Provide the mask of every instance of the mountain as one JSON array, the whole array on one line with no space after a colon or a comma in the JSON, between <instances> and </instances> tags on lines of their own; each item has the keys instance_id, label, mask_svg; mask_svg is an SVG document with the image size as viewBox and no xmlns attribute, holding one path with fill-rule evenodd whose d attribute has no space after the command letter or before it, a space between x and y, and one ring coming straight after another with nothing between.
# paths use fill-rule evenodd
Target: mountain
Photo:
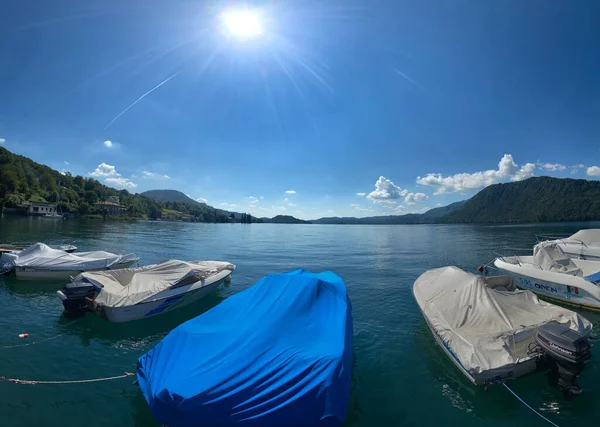
<instances>
[{"instance_id":1,"label":"mountain","mask_svg":"<svg viewBox=\"0 0 600 427\"><path fill-rule=\"evenodd\" d=\"M175 190L150 190L139 194L145 197L164 202L170 202L189 203L195 205L200 205L207 206L206 204L198 202L192 199L182 192Z\"/></svg>"},{"instance_id":2,"label":"mountain","mask_svg":"<svg viewBox=\"0 0 600 427\"><path fill-rule=\"evenodd\" d=\"M378 216L358 218L352 217L328 217L309 221L314 224L368 224L372 225L385 224L419 224L434 223L437 219L456 211L463 207L466 201L459 201L446 206L432 209L422 214L410 214L400 215Z\"/></svg>"},{"instance_id":3,"label":"mountain","mask_svg":"<svg viewBox=\"0 0 600 427\"><path fill-rule=\"evenodd\" d=\"M456 211L462 209L464 205L468 202L468 200L464 200L448 204L450 205L434 208L422 214L424 218L434 219L443 217Z\"/></svg>"},{"instance_id":4,"label":"mountain","mask_svg":"<svg viewBox=\"0 0 600 427\"><path fill-rule=\"evenodd\" d=\"M262 222L268 223L289 224L311 224L311 222L303 220L301 220L289 215L278 215L270 219L268 218L261 218Z\"/></svg>"},{"instance_id":5,"label":"mountain","mask_svg":"<svg viewBox=\"0 0 600 427\"><path fill-rule=\"evenodd\" d=\"M482 190L465 203L461 209L439 218L440 222L453 223L519 223L542 222L583 221L600 220L600 182L581 179L555 178L548 177L533 177L523 181L491 185Z\"/></svg>"}]
</instances>

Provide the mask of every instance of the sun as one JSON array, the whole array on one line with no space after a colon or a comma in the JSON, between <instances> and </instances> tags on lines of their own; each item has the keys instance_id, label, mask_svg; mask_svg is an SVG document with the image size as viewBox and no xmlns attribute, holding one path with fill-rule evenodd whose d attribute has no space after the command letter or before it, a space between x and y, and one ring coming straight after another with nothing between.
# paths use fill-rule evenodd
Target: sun
<instances>
[{"instance_id":1,"label":"sun","mask_svg":"<svg viewBox=\"0 0 600 427\"><path fill-rule=\"evenodd\" d=\"M246 10L241 11L231 11L222 13L221 18L225 28L229 33L237 37L245 39L252 38L259 36L264 32L258 15L254 12Z\"/></svg>"}]
</instances>

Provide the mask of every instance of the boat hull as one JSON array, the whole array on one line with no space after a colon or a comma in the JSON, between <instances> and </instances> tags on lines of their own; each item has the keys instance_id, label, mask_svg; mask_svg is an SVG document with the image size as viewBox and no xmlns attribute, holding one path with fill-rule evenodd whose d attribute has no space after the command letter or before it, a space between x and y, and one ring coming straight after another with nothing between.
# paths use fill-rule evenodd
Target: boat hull
<instances>
[{"instance_id":1,"label":"boat hull","mask_svg":"<svg viewBox=\"0 0 600 427\"><path fill-rule=\"evenodd\" d=\"M195 302L208 295L214 292L228 279L230 272L225 277L218 279L214 282L195 289L183 291L178 294L173 295L147 302L140 303L132 306L116 307L102 307L99 312L102 317L111 322L120 323L141 319L172 311Z\"/></svg>"},{"instance_id":2,"label":"boat hull","mask_svg":"<svg viewBox=\"0 0 600 427\"><path fill-rule=\"evenodd\" d=\"M497 268L512 276L517 287L521 289L529 290L542 297L553 301L591 310L600 311L600 298L581 288L584 287L598 287L590 282L586 282L584 278L558 273L540 272L546 276L551 275L557 279L551 280L547 277L537 277L532 273L538 270L534 270L529 274L524 271L519 271L518 267L498 259L494 263Z\"/></svg>"},{"instance_id":3,"label":"boat hull","mask_svg":"<svg viewBox=\"0 0 600 427\"><path fill-rule=\"evenodd\" d=\"M53 280L68 281L71 277L75 277L83 272L79 270L53 270L37 268L23 267L15 267L15 273L18 279L25 280ZM115 264L110 268L113 270L132 267L131 266L138 261L136 260L123 263ZM89 271L100 271L98 270L86 270Z\"/></svg>"},{"instance_id":4,"label":"boat hull","mask_svg":"<svg viewBox=\"0 0 600 427\"><path fill-rule=\"evenodd\" d=\"M438 345L467 379L475 385L485 385L502 380L515 379L533 373L536 369L536 358L531 358L517 364L497 370L478 373L471 373L465 369L459 358L455 355L447 344L437 333L425 315L422 313L428 327L435 339Z\"/></svg>"}]
</instances>

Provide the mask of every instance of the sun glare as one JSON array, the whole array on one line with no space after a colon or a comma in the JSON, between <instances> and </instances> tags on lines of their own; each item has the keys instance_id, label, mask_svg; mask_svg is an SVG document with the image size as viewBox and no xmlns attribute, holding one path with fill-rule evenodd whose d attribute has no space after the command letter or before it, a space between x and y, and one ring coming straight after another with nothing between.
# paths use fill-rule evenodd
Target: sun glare
<instances>
[{"instance_id":1,"label":"sun glare","mask_svg":"<svg viewBox=\"0 0 600 427\"><path fill-rule=\"evenodd\" d=\"M262 34L263 31L260 20L256 13L246 10L241 11L236 11L224 12L221 17L225 27L230 34L244 39L257 37Z\"/></svg>"}]
</instances>

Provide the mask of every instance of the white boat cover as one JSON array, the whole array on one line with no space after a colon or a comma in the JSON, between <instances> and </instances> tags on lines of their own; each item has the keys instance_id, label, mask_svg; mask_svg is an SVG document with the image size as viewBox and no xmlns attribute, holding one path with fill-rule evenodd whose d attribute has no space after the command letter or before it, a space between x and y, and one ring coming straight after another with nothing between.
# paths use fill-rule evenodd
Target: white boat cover
<instances>
[{"instance_id":1,"label":"white boat cover","mask_svg":"<svg viewBox=\"0 0 600 427\"><path fill-rule=\"evenodd\" d=\"M585 229L581 230L567 238L566 240L575 240L589 246L593 244L600 244L600 229Z\"/></svg>"},{"instance_id":2,"label":"white boat cover","mask_svg":"<svg viewBox=\"0 0 600 427\"><path fill-rule=\"evenodd\" d=\"M553 271L580 277L583 276L583 272L564 252L561 248L558 243L552 242L547 242L536 245L534 248L533 264L546 271Z\"/></svg>"},{"instance_id":3,"label":"white boat cover","mask_svg":"<svg viewBox=\"0 0 600 427\"><path fill-rule=\"evenodd\" d=\"M71 253L66 253L65 251L54 249L42 243L37 243L18 253L18 257L14 262L15 267L26 267L56 271L83 271L109 268L114 265L130 262L134 262L138 260L136 254L127 254L123 255L102 251Z\"/></svg>"},{"instance_id":4,"label":"white boat cover","mask_svg":"<svg viewBox=\"0 0 600 427\"><path fill-rule=\"evenodd\" d=\"M88 280L102 287L102 290L95 299L96 304L109 307L117 307L133 305L143 301L152 296L177 285L190 284L201 280L205 280L224 270L234 271L235 265L226 262L208 261L189 262L176 260L169 260L157 264L136 268L91 272L81 273L73 281Z\"/></svg>"},{"instance_id":5,"label":"white boat cover","mask_svg":"<svg viewBox=\"0 0 600 427\"><path fill-rule=\"evenodd\" d=\"M443 339L468 372L475 374L517 363L528 356L526 351L513 351L521 341L531 337L536 327L551 322L569 324L570 328L583 334L591 333L592 325L587 319L572 311L541 301L531 291L498 291L487 286L484 277L465 272L457 267L445 267L427 271L416 280L413 290L416 299L424 315L438 335Z\"/></svg>"}]
</instances>

